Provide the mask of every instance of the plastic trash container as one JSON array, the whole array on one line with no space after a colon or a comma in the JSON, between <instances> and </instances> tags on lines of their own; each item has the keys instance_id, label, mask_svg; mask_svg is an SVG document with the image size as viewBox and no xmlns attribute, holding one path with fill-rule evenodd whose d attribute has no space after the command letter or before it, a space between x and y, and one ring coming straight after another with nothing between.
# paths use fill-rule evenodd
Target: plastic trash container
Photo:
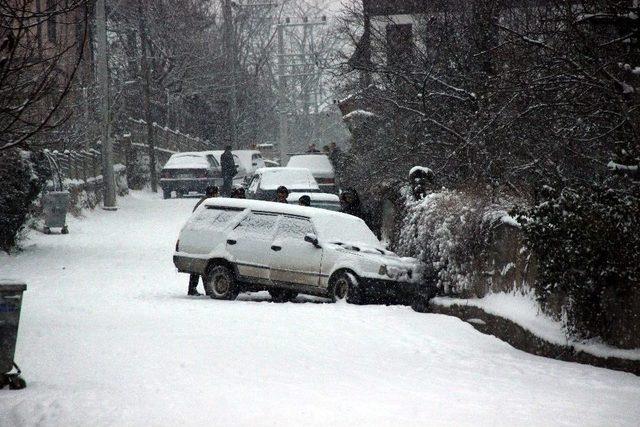
<instances>
[{"instance_id":1,"label":"plastic trash container","mask_svg":"<svg viewBox=\"0 0 640 427\"><path fill-rule=\"evenodd\" d=\"M14 358L23 293L26 289L26 284L15 281L0 280L0 389L8 385L12 389L23 389L26 385L25 381L19 377L21 372L14 362ZM15 365L16 373L10 373Z\"/></svg>"},{"instance_id":2,"label":"plastic trash container","mask_svg":"<svg viewBox=\"0 0 640 427\"><path fill-rule=\"evenodd\" d=\"M68 228L66 224L66 218L70 196L69 191L52 191L47 193L43 197L43 208L45 215L45 226L44 231L47 235L51 232L51 228L61 228L61 234L68 234Z\"/></svg>"}]
</instances>

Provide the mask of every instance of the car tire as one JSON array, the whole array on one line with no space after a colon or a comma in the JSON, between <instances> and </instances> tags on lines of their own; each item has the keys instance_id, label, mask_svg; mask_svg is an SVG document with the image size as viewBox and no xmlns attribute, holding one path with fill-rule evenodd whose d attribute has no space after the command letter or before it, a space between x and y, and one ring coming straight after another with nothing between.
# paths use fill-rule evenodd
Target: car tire
<instances>
[{"instance_id":1,"label":"car tire","mask_svg":"<svg viewBox=\"0 0 640 427\"><path fill-rule=\"evenodd\" d=\"M171 197L171 191L167 190L164 190L163 188L163 199L170 199Z\"/></svg>"},{"instance_id":2,"label":"car tire","mask_svg":"<svg viewBox=\"0 0 640 427\"><path fill-rule=\"evenodd\" d=\"M239 292L236 279L234 274L227 266L220 265L210 268L207 272L205 282L204 280L205 291L207 295L214 299L227 300L235 300Z\"/></svg>"},{"instance_id":3,"label":"car tire","mask_svg":"<svg viewBox=\"0 0 640 427\"><path fill-rule=\"evenodd\" d=\"M351 304L365 304L365 297L357 278L354 274L346 272L340 272L332 281L329 291L329 296L332 301L335 302L343 300Z\"/></svg>"},{"instance_id":4,"label":"car tire","mask_svg":"<svg viewBox=\"0 0 640 427\"><path fill-rule=\"evenodd\" d=\"M271 297L273 302L281 303L293 301L297 297L298 293L294 291L284 289L280 289L274 288L276 289L269 289L268 291Z\"/></svg>"}]
</instances>

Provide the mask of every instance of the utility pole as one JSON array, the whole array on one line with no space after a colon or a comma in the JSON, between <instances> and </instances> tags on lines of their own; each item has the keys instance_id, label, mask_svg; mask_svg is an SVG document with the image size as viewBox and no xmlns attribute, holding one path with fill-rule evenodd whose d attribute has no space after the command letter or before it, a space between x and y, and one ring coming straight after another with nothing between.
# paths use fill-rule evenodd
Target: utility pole
<instances>
[{"instance_id":1,"label":"utility pole","mask_svg":"<svg viewBox=\"0 0 640 427\"><path fill-rule=\"evenodd\" d=\"M96 0L96 26L97 48L97 77L100 90L101 140L103 188L103 209L112 211L117 210L116 201L115 181L113 169L113 149L110 137L109 87L107 42L106 25L105 0Z\"/></svg>"},{"instance_id":2,"label":"utility pole","mask_svg":"<svg viewBox=\"0 0 640 427\"><path fill-rule=\"evenodd\" d=\"M288 149L288 111L286 91L285 61L284 50L284 28L281 24L277 26L278 50L278 79L279 101L279 106L278 110L279 116L279 136L280 158L280 164L284 165L287 159Z\"/></svg>"},{"instance_id":3,"label":"utility pole","mask_svg":"<svg viewBox=\"0 0 640 427\"><path fill-rule=\"evenodd\" d=\"M224 46L226 65L226 69L228 77L227 82L227 100L229 127L229 137L228 144L237 149L237 133L236 123L237 119L236 76L236 62L237 54L235 44L235 34L233 18L232 0L222 0L222 7L224 26Z\"/></svg>"},{"instance_id":4,"label":"utility pole","mask_svg":"<svg viewBox=\"0 0 640 427\"><path fill-rule=\"evenodd\" d=\"M317 65L317 55L313 33L313 27L320 25L326 25L326 17L323 16L321 20L316 22L311 22L305 17L301 23L292 23L288 17L284 23L276 24L278 47L277 57L278 61L279 119L279 141L282 165L286 162L289 151L289 135L288 118L292 111L297 111L297 105L294 109L290 108L287 95L290 90L287 83L290 77L294 82L299 82L300 90L303 103L302 107L306 123L310 126L309 109L310 105L310 88L315 80L319 79L320 73L314 69ZM285 28L295 29L301 27L303 28L302 43L299 52L291 53L285 53ZM309 43L310 50L308 54L306 48ZM313 110L318 111L318 105ZM317 99L316 92L313 99ZM291 68L288 73L287 67ZM313 57L313 61L308 60Z\"/></svg>"},{"instance_id":5,"label":"utility pole","mask_svg":"<svg viewBox=\"0 0 640 427\"><path fill-rule=\"evenodd\" d=\"M141 42L141 70L143 74L143 98L147 135L147 140L150 171L150 182L152 193L157 193L157 185L158 181L156 167L156 158L154 138L153 119L151 109L151 84L150 67L148 55L149 49L146 23L143 6L142 4L143 0L138 0L139 26Z\"/></svg>"}]
</instances>

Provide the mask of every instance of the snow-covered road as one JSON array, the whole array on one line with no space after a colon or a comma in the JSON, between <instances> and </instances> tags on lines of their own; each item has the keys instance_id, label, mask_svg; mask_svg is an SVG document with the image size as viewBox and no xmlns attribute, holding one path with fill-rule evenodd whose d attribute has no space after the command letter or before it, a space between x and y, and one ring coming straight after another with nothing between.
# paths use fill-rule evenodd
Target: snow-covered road
<instances>
[{"instance_id":1,"label":"snow-covered road","mask_svg":"<svg viewBox=\"0 0 640 427\"><path fill-rule=\"evenodd\" d=\"M0 255L0 277L17 277L27 282L16 358L29 385L24 391L0 390L0 426L63 426L290 425L636 425L640 423L640 378L626 373L546 359L523 353L453 317L414 313L410 308L320 303L299 297L298 303L274 304L264 294L244 295L235 302L186 297L188 276L176 273L170 258L179 229L197 200L162 200L148 193L136 192L121 200L118 212L90 211L84 220L71 220L69 236L32 234L20 256Z\"/></svg>"}]
</instances>

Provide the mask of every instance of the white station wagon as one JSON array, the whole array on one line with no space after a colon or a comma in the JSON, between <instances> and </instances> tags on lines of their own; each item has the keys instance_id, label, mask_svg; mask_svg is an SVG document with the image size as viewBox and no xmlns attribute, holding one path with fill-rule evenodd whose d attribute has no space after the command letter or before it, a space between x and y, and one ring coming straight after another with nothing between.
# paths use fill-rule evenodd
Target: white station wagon
<instances>
[{"instance_id":1,"label":"white station wagon","mask_svg":"<svg viewBox=\"0 0 640 427\"><path fill-rule=\"evenodd\" d=\"M194 213L181 230L173 259L178 271L202 275L207 294L216 299L235 299L239 292L268 290L274 300L283 302L294 299L298 293L303 293L356 303L385 301L389 298L407 298L417 294L419 283L418 264L414 258L402 258L384 249L375 236L360 218L323 209L270 202L242 199L212 198L205 201Z\"/></svg>"}]
</instances>

